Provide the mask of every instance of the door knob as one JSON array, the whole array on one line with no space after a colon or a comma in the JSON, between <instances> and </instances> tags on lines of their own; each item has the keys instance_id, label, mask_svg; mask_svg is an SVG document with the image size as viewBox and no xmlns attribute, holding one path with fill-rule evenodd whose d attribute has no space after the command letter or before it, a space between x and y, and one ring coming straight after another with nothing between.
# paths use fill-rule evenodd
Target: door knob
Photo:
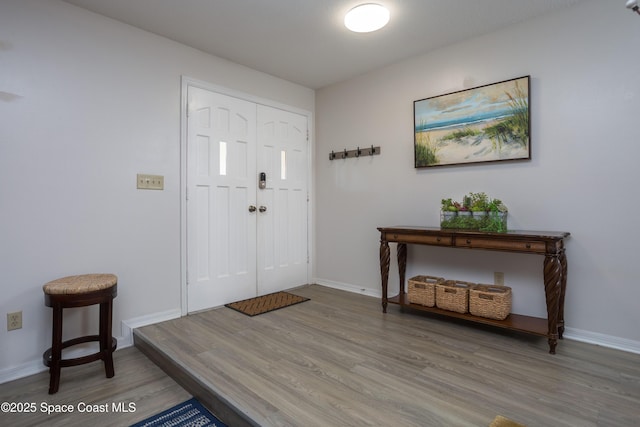
<instances>
[{"instance_id":1,"label":"door knob","mask_svg":"<svg viewBox=\"0 0 640 427\"><path fill-rule=\"evenodd\" d=\"M260 206L259 209L260 212L263 213L267 211L267 207L264 206Z\"/></svg>"},{"instance_id":2,"label":"door knob","mask_svg":"<svg viewBox=\"0 0 640 427\"><path fill-rule=\"evenodd\" d=\"M256 211L256 206L252 205L250 205L248 209L250 213L251 212L252 213Z\"/></svg>"}]
</instances>

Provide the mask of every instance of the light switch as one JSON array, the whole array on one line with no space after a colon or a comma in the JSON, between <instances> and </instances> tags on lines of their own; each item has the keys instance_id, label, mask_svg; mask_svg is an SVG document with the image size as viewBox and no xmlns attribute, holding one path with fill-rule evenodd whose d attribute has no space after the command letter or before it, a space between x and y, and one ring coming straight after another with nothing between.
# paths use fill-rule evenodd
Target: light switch
<instances>
[{"instance_id":1,"label":"light switch","mask_svg":"<svg viewBox=\"0 0 640 427\"><path fill-rule=\"evenodd\" d=\"M160 175L137 174L137 189L162 190L163 190L164 186L164 177Z\"/></svg>"}]
</instances>

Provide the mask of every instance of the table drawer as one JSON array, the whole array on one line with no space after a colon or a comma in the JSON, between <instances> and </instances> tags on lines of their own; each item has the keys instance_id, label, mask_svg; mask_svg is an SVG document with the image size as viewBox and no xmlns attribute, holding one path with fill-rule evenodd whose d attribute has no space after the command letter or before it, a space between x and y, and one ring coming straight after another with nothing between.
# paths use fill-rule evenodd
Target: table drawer
<instances>
[{"instance_id":1,"label":"table drawer","mask_svg":"<svg viewBox=\"0 0 640 427\"><path fill-rule=\"evenodd\" d=\"M495 250L501 250L518 252L541 253L545 253L546 249L545 241L514 241L498 240L482 238L476 238L470 237L468 238L458 237L455 242L455 247L460 247Z\"/></svg>"},{"instance_id":2,"label":"table drawer","mask_svg":"<svg viewBox=\"0 0 640 427\"><path fill-rule=\"evenodd\" d=\"M420 235L411 234L395 233L388 233L386 236L387 240L391 242L395 242L415 244L436 245L448 246L452 246L453 240L451 236Z\"/></svg>"}]
</instances>

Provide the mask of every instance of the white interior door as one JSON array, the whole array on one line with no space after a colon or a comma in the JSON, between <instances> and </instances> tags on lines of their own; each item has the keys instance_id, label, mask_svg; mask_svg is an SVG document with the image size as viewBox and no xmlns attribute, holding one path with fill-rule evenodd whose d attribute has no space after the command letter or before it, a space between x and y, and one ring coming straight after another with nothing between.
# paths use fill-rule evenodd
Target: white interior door
<instances>
[{"instance_id":1,"label":"white interior door","mask_svg":"<svg viewBox=\"0 0 640 427\"><path fill-rule=\"evenodd\" d=\"M308 221L308 125L306 116L259 104L257 113L258 139L258 173L266 173L266 187L258 189L257 201L259 207L257 229L257 240L258 294L262 295L308 283Z\"/></svg>"},{"instance_id":2,"label":"white interior door","mask_svg":"<svg viewBox=\"0 0 640 427\"><path fill-rule=\"evenodd\" d=\"M192 312L255 296L257 292L256 259L256 228L257 212L251 212L250 207L256 205L256 104L206 90L188 86L187 185L187 311Z\"/></svg>"}]
</instances>

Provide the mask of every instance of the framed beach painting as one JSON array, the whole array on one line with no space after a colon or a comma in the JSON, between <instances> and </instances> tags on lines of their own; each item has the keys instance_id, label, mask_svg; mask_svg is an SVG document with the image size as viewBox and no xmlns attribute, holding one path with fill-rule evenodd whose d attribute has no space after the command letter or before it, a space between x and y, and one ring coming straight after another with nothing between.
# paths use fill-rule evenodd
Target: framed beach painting
<instances>
[{"instance_id":1,"label":"framed beach painting","mask_svg":"<svg viewBox=\"0 0 640 427\"><path fill-rule=\"evenodd\" d=\"M414 147L416 168L515 160L526 160L531 158L530 141L530 76L518 78L415 101L414 106Z\"/></svg>"}]
</instances>

